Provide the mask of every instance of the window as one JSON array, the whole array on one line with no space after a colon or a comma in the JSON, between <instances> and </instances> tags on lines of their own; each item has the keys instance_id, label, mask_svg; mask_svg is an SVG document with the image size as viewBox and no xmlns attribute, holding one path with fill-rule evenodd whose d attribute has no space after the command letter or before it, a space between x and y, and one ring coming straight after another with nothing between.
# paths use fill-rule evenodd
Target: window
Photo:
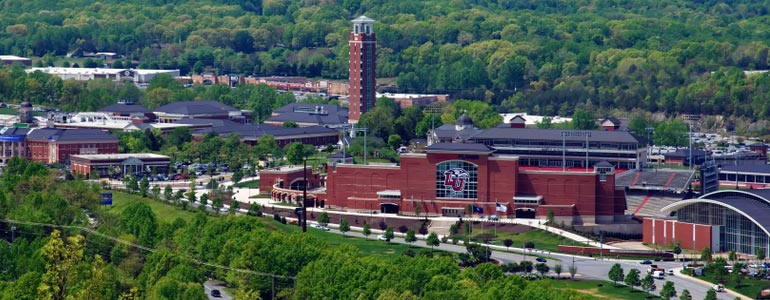
<instances>
[{"instance_id":1,"label":"window","mask_svg":"<svg viewBox=\"0 0 770 300\"><path fill-rule=\"evenodd\" d=\"M477 166L467 161L462 161L456 160L454 161L446 161L436 165L436 197L443 198L454 198L473 199L477 198L478 188L478 175Z\"/></svg>"}]
</instances>

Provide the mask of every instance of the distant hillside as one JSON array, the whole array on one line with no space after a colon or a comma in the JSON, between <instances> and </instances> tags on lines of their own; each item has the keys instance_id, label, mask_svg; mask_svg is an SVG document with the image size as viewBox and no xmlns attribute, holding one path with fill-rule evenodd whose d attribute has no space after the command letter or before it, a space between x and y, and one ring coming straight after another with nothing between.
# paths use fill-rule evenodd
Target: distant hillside
<instances>
[{"instance_id":1,"label":"distant hillside","mask_svg":"<svg viewBox=\"0 0 770 300\"><path fill-rule=\"evenodd\" d=\"M152 68L180 68L185 74L206 71L260 75L299 75L311 77L347 78L349 20L363 13L377 21L375 28L378 38L378 77L394 77L401 92L448 92L457 97L484 100L501 105L503 111L522 110L540 114L570 115L575 108L639 108L655 112L717 114L756 119L770 117L768 74L759 74L748 78L740 71L768 69L769 1L718 1L556 0L454 0L408 0L392 1L378 0L150 1L66 1L0 0L0 53L30 56L62 56L75 50L116 52L127 57L120 64Z\"/></svg>"}]
</instances>

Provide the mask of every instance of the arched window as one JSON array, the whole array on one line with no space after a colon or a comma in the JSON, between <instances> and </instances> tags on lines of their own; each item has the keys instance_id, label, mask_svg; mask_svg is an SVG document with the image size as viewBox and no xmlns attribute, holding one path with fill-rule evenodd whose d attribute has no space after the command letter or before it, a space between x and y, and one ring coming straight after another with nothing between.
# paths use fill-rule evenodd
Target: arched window
<instances>
[{"instance_id":1,"label":"arched window","mask_svg":"<svg viewBox=\"0 0 770 300\"><path fill-rule=\"evenodd\" d=\"M466 161L455 161L454 160L440 163L436 165L436 197L441 198L454 198L473 199L477 198L478 190L478 169L476 165Z\"/></svg>"}]
</instances>

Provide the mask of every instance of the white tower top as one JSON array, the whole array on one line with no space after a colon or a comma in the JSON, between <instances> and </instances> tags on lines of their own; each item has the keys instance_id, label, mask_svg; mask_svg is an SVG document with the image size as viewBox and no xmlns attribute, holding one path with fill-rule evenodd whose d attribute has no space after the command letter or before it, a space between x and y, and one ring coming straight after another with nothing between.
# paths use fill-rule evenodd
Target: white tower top
<instances>
[{"instance_id":1,"label":"white tower top","mask_svg":"<svg viewBox=\"0 0 770 300\"><path fill-rule=\"evenodd\" d=\"M353 29L352 33L357 34L361 33L365 34L369 34L374 33L373 28L374 22L376 22L372 19L365 16L361 16L351 21L353 22Z\"/></svg>"}]
</instances>

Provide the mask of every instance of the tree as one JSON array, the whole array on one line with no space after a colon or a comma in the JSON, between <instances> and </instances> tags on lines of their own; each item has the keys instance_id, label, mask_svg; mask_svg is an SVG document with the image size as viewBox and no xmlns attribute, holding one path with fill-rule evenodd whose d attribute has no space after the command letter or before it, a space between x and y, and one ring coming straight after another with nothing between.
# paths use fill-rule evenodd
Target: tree
<instances>
[{"instance_id":1,"label":"tree","mask_svg":"<svg viewBox=\"0 0 770 300\"><path fill-rule=\"evenodd\" d=\"M562 269L562 265L560 264L555 264L554 267L553 271L557 274L557 278L560 278L560 274L561 274L563 270Z\"/></svg>"},{"instance_id":2,"label":"tree","mask_svg":"<svg viewBox=\"0 0 770 300\"><path fill-rule=\"evenodd\" d=\"M548 272L550 268L549 267L547 264L543 263L538 263L535 265L535 269L541 274L541 276Z\"/></svg>"},{"instance_id":3,"label":"tree","mask_svg":"<svg viewBox=\"0 0 770 300\"><path fill-rule=\"evenodd\" d=\"M572 117L571 125L572 129L583 130L591 130L596 129L597 125L594 117L592 112L581 109L576 109Z\"/></svg>"},{"instance_id":4,"label":"tree","mask_svg":"<svg viewBox=\"0 0 770 300\"><path fill-rule=\"evenodd\" d=\"M640 273L638 269L631 269L626 275L625 280L624 278L624 283L633 289L635 287L640 285L641 283L640 277Z\"/></svg>"},{"instance_id":5,"label":"tree","mask_svg":"<svg viewBox=\"0 0 770 300\"><path fill-rule=\"evenodd\" d=\"M655 289L655 284L654 279L651 274L647 274L641 281L641 286L644 291L648 293L653 290Z\"/></svg>"},{"instance_id":6,"label":"tree","mask_svg":"<svg viewBox=\"0 0 770 300\"><path fill-rule=\"evenodd\" d=\"M690 290L684 289L680 295L679 299L682 300L692 300L692 297L689 291Z\"/></svg>"},{"instance_id":7,"label":"tree","mask_svg":"<svg viewBox=\"0 0 770 300\"><path fill-rule=\"evenodd\" d=\"M612 280L615 285L617 285L617 282L621 281L625 278L624 272L620 264L619 263L615 263L611 268L608 273L608 276L610 280Z\"/></svg>"},{"instance_id":8,"label":"tree","mask_svg":"<svg viewBox=\"0 0 770 300\"><path fill-rule=\"evenodd\" d=\"M339 229L341 233L342 231L343 237L346 233L346 232L350 231L350 227L348 222L347 219L342 219L339 225Z\"/></svg>"},{"instance_id":9,"label":"tree","mask_svg":"<svg viewBox=\"0 0 770 300\"><path fill-rule=\"evenodd\" d=\"M412 244L417 240L415 233L416 232L412 229L409 229L406 234L404 239L405 241L406 242Z\"/></svg>"},{"instance_id":10,"label":"tree","mask_svg":"<svg viewBox=\"0 0 770 300\"><path fill-rule=\"evenodd\" d=\"M368 238L369 235L371 235L371 226L367 223L368 224L364 224L363 230L363 234L365 238Z\"/></svg>"},{"instance_id":11,"label":"tree","mask_svg":"<svg viewBox=\"0 0 770 300\"><path fill-rule=\"evenodd\" d=\"M233 300L262 300L259 290L247 289L238 289L236 292L235 297L234 295Z\"/></svg>"},{"instance_id":12,"label":"tree","mask_svg":"<svg viewBox=\"0 0 770 300\"><path fill-rule=\"evenodd\" d=\"M390 242L395 236L392 227L388 226L384 234L386 241Z\"/></svg>"},{"instance_id":13,"label":"tree","mask_svg":"<svg viewBox=\"0 0 770 300\"><path fill-rule=\"evenodd\" d=\"M129 174L128 179L127 188L129 191L129 193L134 193L138 191L139 190L139 186L135 176L130 176Z\"/></svg>"},{"instance_id":14,"label":"tree","mask_svg":"<svg viewBox=\"0 0 770 300\"><path fill-rule=\"evenodd\" d=\"M682 253L682 250L678 242L674 247L672 251L675 255L678 255Z\"/></svg>"},{"instance_id":15,"label":"tree","mask_svg":"<svg viewBox=\"0 0 770 300\"><path fill-rule=\"evenodd\" d=\"M577 273L577 268L573 263L568 269L570 275L570 279L574 279L574 278Z\"/></svg>"},{"instance_id":16,"label":"tree","mask_svg":"<svg viewBox=\"0 0 770 300\"><path fill-rule=\"evenodd\" d=\"M173 200L173 191L171 185L169 185L167 184L164 188L164 198L169 201Z\"/></svg>"},{"instance_id":17,"label":"tree","mask_svg":"<svg viewBox=\"0 0 770 300\"><path fill-rule=\"evenodd\" d=\"M147 197L149 190L149 181L147 177L148 176L143 176L143 177L140 183L140 189L142 196L143 197Z\"/></svg>"},{"instance_id":18,"label":"tree","mask_svg":"<svg viewBox=\"0 0 770 300\"><path fill-rule=\"evenodd\" d=\"M284 122L282 125L283 128L299 128L299 126L296 122L292 121L286 121L288 122Z\"/></svg>"},{"instance_id":19,"label":"tree","mask_svg":"<svg viewBox=\"0 0 770 300\"><path fill-rule=\"evenodd\" d=\"M731 274L730 275L737 288L740 288L743 280L743 274L742 270L743 266L741 263L737 262L733 264L733 270Z\"/></svg>"},{"instance_id":20,"label":"tree","mask_svg":"<svg viewBox=\"0 0 770 300\"><path fill-rule=\"evenodd\" d=\"M328 225L330 221L328 213L324 211L319 216L317 222L318 220L318 223L324 226L326 226Z\"/></svg>"},{"instance_id":21,"label":"tree","mask_svg":"<svg viewBox=\"0 0 770 300\"><path fill-rule=\"evenodd\" d=\"M84 238L80 235L69 236L66 243L60 238L61 234L58 230L53 230L47 243L42 247L40 251L46 262L46 271L43 275L40 284L37 288L41 299L63 300L68 298L67 287L70 279L74 279L73 276L76 269L83 256L83 244Z\"/></svg>"},{"instance_id":22,"label":"tree","mask_svg":"<svg viewBox=\"0 0 770 300\"><path fill-rule=\"evenodd\" d=\"M735 262L737 259L737 253L735 249L733 249L728 252L728 260L731 262Z\"/></svg>"},{"instance_id":23,"label":"tree","mask_svg":"<svg viewBox=\"0 0 770 300\"><path fill-rule=\"evenodd\" d=\"M664 299L668 299L672 297L676 296L676 292L673 281L666 281L666 282L663 286L660 292L660 296L664 298Z\"/></svg>"},{"instance_id":24,"label":"tree","mask_svg":"<svg viewBox=\"0 0 770 300\"><path fill-rule=\"evenodd\" d=\"M190 183L189 186L189 191L188 191L186 196L187 196L189 204L192 205L196 202L196 184L197 180L194 178L192 178Z\"/></svg>"},{"instance_id":25,"label":"tree","mask_svg":"<svg viewBox=\"0 0 770 300\"><path fill-rule=\"evenodd\" d=\"M431 232L426 239L426 244L432 247L431 248L433 251L433 248L440 245L440 239L438 238L438 234L435 232Z\"/></svg>"},{"instance_id":26,"label":"tree","mask_svg":"<svg viewBox=\"0 0 770 300\"><path fill-rule=\"evenodd\" d=\"M232 200L230 204L229 211L230 214L235 214L240 208L240 202L236 200Z\"/></svg>"},{"instance_id":27,"label":"tree","mask_svg":"<svg viewBox=\"0 0 770 300\"><path fill-rule=\"evenodd\" d=\"M388 138L387 142L391 149L396 150L399 148L402 142L402 139L400 135L396 134L391 134Z\"/></svg>"},{"instance_id":28,"label":"tree","mask_svg":"<svg viewBox=\"0 0 770 300\"><path fill-rule=\"evenodd\" d=\"M294 142L288 145L285 148L287 160L292 164L297 165L302 164L304 159L308 157L314 153L315 149L312 145L308 145L298 142Z\"/></svg>"},{"instance_id":29,"label":"tree","mask_svg":"<svg viewBox=\"0 0 770 300\"><path fill-rule=\"evenodd\" d=\"M157 184L152 187L152 192L155 198L158 198L160 196L161 190L160 185L157 185Z\"/></svg>"},{"instance_id":30,"label":"tree","mask_svg":"<svg viewBox=\"0 0 770 300\"><path fill-rule=\"evenodd\" d=\"M704 261L711 262L712 260L712 253L709 247L705 247L702 251L701 254L700 259Z\"/></svg>"},{"instance_id":31,"label":"tree","mask_svg":"<svg viewBox=\"0 0 770 300\"><path fill-rule=\"evenodd\" d=\"M214 198L212 205L216 212L220 211L223 206L223 198L218 196Z\"/></svg>"},{"instance_id":32,"label":"tree","mask_svg":"<svg viewBox=\"0 0 770 300\"><path fill-rule=\"evenodd\" d=\"M503 243L507 250L508 250L509 247L513 245L513 240L511 239L505 239L504 238Z\"/></svg>"},{"instance_id":33,"label":"tree","mask_svg":"<svg viewBox=\"0 0 770 300\"><path fill-rule=\"evenodd\" d=\"M756 256L758 260L762 261L766 258L765 249L761 247L759 247L756 252Z\"/></svg>"},{"instance_id":34,"label":"tree","mask_svg":"<svg viewBox=\"0 0 770 300\"><path fill-rule=\"evenodd\" d=\"M419 204L418 203L415 207L415 214L418 218L419 217L422 209L422 206Z\"/></svg>"},{"instance_id":35,"label":"tree","mask_svg":"<svg viewBox=\"0 0 770 300\"><path fill-rule=\"evenodd\" d=\"M208 193L203 193L205 194L202 194L199 200L200 204L199 205L200 208L205 211L205 208L209 201L209 198Z\"/></svg>"},{"instance_id":36,"label":"tree","mask_svg":"<svg viewBox=\"0 0 770 300\"><path fill-rule=\"evenodd\" d=\"M704 300L717 300L718 298L717 299L716 291L713 290L715 289L708 289L707 293L706 294L706 298L705 296Z\"/></svg>"}]
</instances>

